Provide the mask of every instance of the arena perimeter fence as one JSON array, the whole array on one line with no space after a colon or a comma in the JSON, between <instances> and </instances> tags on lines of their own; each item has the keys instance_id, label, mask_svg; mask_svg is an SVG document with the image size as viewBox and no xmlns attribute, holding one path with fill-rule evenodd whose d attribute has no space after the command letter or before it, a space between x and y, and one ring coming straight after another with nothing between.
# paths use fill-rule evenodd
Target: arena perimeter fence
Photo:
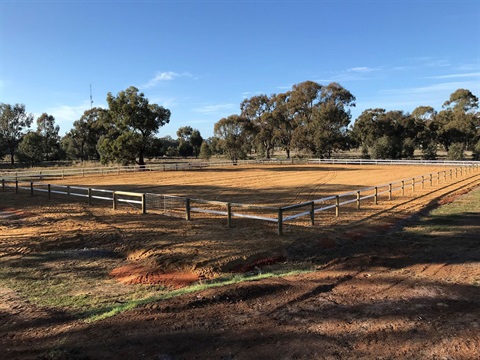
<instances>
[{"instance_id":1,"label":"arena perimeter fence","mask_svg":"<svg viewBox=\"0 0 480 360\"><path fill-rule=\"evenodd\" d=\"M362 202L369 199L377 206L379 196L386 194L391 201L394 193L399 191L403 197L407 191L415 197L415 187L420 186L422 190L427 186L432 187L459 177L467 177L479 172L479 164L475 162L401 162L401 164L433 165L443 164L457 167L376 186L370 187L297 204L277 207L259 206L239 203L215 201L151 193L142 193L89 188L75 186L51 184L31 180L20 177L14 179L2 178L1 184L3 192L13 190L17 193L28 190L33 197L35 192L46 193L49 198L54 194L70 197L82 197L87 199L90 206L93 199L110 202L114 210L122 203L128 204L137 208L143 213L159 213L167 216L180 217L190 220L193 212L210 214L227 218L227 227L231 226L233 217L252 219L277 223L277 234L283 235L283 224L297 219L306 217L313 226L315 222L315 214L333 209L335 216L340 217L340 208L353 203L360 211ZM309 161L315 163L344 164L360 164L360 161L344 160L329 160L315 159ZM393 164L392 161L375 160L367 162L363 160L362 164Z\"/></svg>"},{"instance_id":2,"label":"arena perimeter fence","mask_svg":"<svg viewBox=\"0 0 480 360\"><path fill-rule=\"evenodd\" d=\"M467 166L477 164L473 161L430 160L395 160L373 159L301 159L293 158L291 159L262 159L254 160L222 161L186 162L155 164L149 164L142 166L137 165L133 166L93 167L86 167L55 169L15 170L0 171L0 178L11 180L32 179L63 178L69 176L104 175L144 171L180 171L200 169L211 167L220 167L236 165L268 165L325 164L364 165L422 165L426 166L430 165L445 166Z\"/></svg>"}]
</instances>

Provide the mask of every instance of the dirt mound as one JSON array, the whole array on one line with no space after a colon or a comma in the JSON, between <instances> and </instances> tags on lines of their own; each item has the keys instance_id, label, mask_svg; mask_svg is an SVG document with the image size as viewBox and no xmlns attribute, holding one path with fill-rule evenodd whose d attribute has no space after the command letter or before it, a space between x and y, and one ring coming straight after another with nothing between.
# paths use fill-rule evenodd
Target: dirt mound
<instances>
[{"instance_id":1,"label":"dirt mound","mask_svg":"<svg viewBox=\"0 0 480 360\"><path fill-rule=\"evenodd\" d=\"M139 284L162 285L171 288L179 288L187 286L199 280L198 274L186 271L177 271L163 272L159 269L148 265L131 263L114 269L110 272L110 276L125 284L131 285L134 284Z\"/></svg>"}]
</instances>

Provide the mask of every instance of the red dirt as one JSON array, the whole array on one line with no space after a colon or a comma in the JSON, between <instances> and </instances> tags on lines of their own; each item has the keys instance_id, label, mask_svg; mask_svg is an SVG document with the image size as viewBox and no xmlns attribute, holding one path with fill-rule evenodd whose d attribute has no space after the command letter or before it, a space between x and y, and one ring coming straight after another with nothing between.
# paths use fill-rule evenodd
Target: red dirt
<instances>
[{"instance_id":1,"label":"red dirt","mask_svg":"<svg viewBox=\"0 0 480 360\"><path fill-rule=\"evenodd\" d=\"M156 284L175 289L191 285L199 280L199 275L191 272L180 272L182 271L164 273L153 267L139 264L129 264L114 269L110 272L110 276L123 283L128 285L139 284Z\"/></svg>"},{"instance_id":2,"label":"red dirt","mask_svg":"<svg viewBox=\"0 0 480 360\"><path fill-rule=\"evenodd\" d=\"M251 359L389 359L467 360L480 358L480 249L478 238L480 231L480 207L460 215L434 221L424 210L446 201L467 202L465 194L480 182L478 177L448 182L420 193L418 198L396 196L392 202L382 199L377 207L369 203L360 211L342 211L340 219L323 218L312 226L299 223L288 223L284 236L277 236L273 225L235 219L230 230L217 218L196 218L190 222L152 214L140 215L136 209L114 211L104 206L88 206L80 201L68 203L43 197L9 193L0 194L1 204L33 215L20 220L0 220L0 270L7 268L12 270L0 279L0 358L11 360L45 360L142 359L163 360L200 359L242 360ZM264 271L307 267L315 271L307 274L247 282L195 292L166 300L153 302L96 323L85 323L79 314L67 306L41 305L16 288L16 281L32 278L47 292L51 282L67 273L71 282L88 277L88 287L80 282L73 296L100 297L109 292L122 305L125 292L135 287L159 283L174 288L184 286L194 279L209 279L234 270L255 271L255 266ZM243 189L219 185L208 189L211 193L249 197L262 191L270 195L271 203L285 195L264 187L243 195ZM323 192L316 182L300 186L295 185L299 178L290 173L291 186L284 189L292 200ZM309 168L309 175L333 181L327 187L343 186L338 175L320 174ZM421 233L422 225L433 221L435 232ZM245 169L243 176L252 183ZM418 220L419 212L426 216Z\"/></svg>"}]
</instances>

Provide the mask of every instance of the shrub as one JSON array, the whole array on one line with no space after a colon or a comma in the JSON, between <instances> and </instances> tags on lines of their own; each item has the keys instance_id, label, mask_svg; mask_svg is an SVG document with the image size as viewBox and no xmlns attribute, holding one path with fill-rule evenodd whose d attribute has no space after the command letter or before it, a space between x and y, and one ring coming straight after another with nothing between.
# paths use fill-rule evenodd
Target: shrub
<instances>
[{"instance_id":1,"label":"shrub","mask_svg":"<svg viewBox=\"0 0 480 360\"><path fill-rule=\"evenodd\" d=\"M464 158L464 152L465 148L463 143L457 143L459 142L451 144L448 150L447 157L448 160L463 160Z\"/></svg>"}]
</instances>

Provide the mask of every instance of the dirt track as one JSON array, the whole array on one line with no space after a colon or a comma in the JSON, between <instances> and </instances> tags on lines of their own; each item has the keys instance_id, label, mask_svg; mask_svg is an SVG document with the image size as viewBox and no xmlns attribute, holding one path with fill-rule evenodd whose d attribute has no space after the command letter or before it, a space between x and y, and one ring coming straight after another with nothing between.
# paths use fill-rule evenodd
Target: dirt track
<instances>
[{"instance_id":1,"label":"dirt track","mask_svg":"<svg viewBox=\"0 0 480 360\"><path fill-rule=\"evenodd\" d=\"M412 235L405 222L426 205L431 206L460 190L464 192L479 183L479 176L461 181L453 181L425 191L419 198L401 197L362 209L361 216L357 213L332 221L332 226L295 224L289 226L285 236L277 236L272 226L236 219L232 229L227 229L224 222L205 218L195 219L191 222L150 214L141 216L137 211L124 208L117 212L97 204L90 208L82 202L64 203L57 198L45 202L44 196L6 193L1 195L3 211L12 215L0 220L0 253L2 266L12 268L12 276L39 276L40 285L44 275L61 279L69 274L75 294L86 294L120 299L131 287L107 275L128 265L140 272L123 273L132 281L137 282L176 271L208 278L236 268L264 271L284 266L308 265L318 268L314 273L294 277L263 280L214 289L148 305L100 322L88 324L74 318L71 309L39 305L5 286L0 290L0 345L8 359L103 359L132 358L161 359L310 359L379 358L474 359L480 352L480 291L479 205L470 216L449 221L449 229L436 234ZM295 181L280 192L272 177L267 181L275 195L268 201L296 201L309 191L315 195L326 194L325 187L307 191L309 181L296 187L306 189L297 194L291 191L295 186ZM362 182L362 186L398 180L399 173L389 170L391 178L381 178L377 172L372 183ZM243 196L243 188L225 184L211 189L221 189ZM254 265L273 258L283 262L262 268ZM346 180L339 181L338 170L336 178L326 185L345 185ZM80 184L79 179L63 179L62 183ZM112 177L104 177L105 187L111 187ZM82 282L91 278L97 286ZM32 272L31 265L43 265ZM456 201L471 201L467 196ZM97 186L100 179L89 180ZM120 179L113 176L119 188ZM172 281L171 286L183 285Z\"/></svg>"}]
</instances>

